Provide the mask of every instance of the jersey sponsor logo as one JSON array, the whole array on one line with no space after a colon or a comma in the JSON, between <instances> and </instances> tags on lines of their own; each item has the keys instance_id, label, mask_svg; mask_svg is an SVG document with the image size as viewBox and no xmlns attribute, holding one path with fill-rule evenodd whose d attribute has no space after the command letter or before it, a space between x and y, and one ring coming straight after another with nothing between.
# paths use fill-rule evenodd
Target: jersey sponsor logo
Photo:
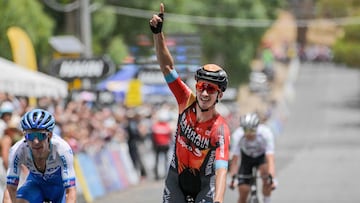
<instances>
[{"instance_id":1,"label":"jersey sponsor logo","mask_svg":"<svg viewBox=\"0 0 360 203\"><path fill-rule=\"evenodd\" d=\"M171 162L170 166L171 164L171 167L176 168L176 160L175 162L176 155L177 154L173 153Z\"/></svg>"},{"instance_id":2,"label":"jersey sponsor logo","mask_svg":"<svg viewBox=\"0 0 360 203\"><path fill-rule=\"evenodd\" d=\"M206 176L211 174L213 171L215 156L215 150L212 150L208 161L206 167L205 174Z\"/></svg>"},{"instance_id":3,"label":"jersey sponsor logo","mask_svg":"<svg viewBox=\"0 0 360 203\"><path fill-rule=\"evenodd\" d=\"M220 157L225 157L225 150L224 146L225 148L224 132L223 126L219 126L218 132L219 134L219 139L220 153Z\"/></svg>"},{"instance_id":4,"label":"jersey sponsor logo","mask_svg":"<svg viewBox=\"0 0 360 203\"><path fill-rule=\"evenodd\" d=\"M65 188L72 186L75 186L76 185L76 181L75 178L71 178L71 179L64 180L63 184Z\"/></svg>"},{"instance_id":5,"label":"jersey sponsor logo","mask_svg":"<svg viewBox=\"0 0 360 203\"><path fill-rule=\"evenodd\" d=\"M195 156L200 157L202 156L200 155L202 155L200 150L198 148L194 147L194 148L191 146L185 143L183 139L182 140L181 136L178 136L178 142L182 147L187 148L188 151L192 152Z\"/></svg>"},{"instance_id":6,"label":"jersey sponsor logo","mask_svg":"<svg viewBox=\"0 0 360 203\"><path fill-rule=\"evenodd\" d=\"M196 147L201 149L205 149L209 148L210 140L209 138L199 135L188 122L186 119L186 115L184 114L183 114L179 123L180 123L180 127L182 134L186 136L186 138L190 140Z\"/></svg>"},{"instance_id":7,"label":"jersey sponsor logo","mask_svg":"<svg viewBox=\"0 0 360 203\"><path fill-rule=\"evenodd\" d=\"M60 155L61 162L62 160L63 168L63 173L67 175L68 173L68 165L66 159L64 155L62 155L61 157Z\"/></svg>"},{"instance_id":8,"label":"jersey sponsor logo","mask_svg":"<svg viewBox=\"0 0 360 203\"><path fill-rule=\"evenodd\" d=\"M210 188L208 192L207 191L206 197L211 198L211 200L214 196L215 192L215 183L216 185L215 180L216 182L215 176L214 176L210 178L210 186L209 184Z\"/></svg>"},{"instance_id":9,"label":"jersey sponsor logo","mask_svg":"<svg viewBox=\"0 0 360 203\"><path fill-rule=\"evenodd\" d=\"M170 203L170 199L171 193L168 187L167 186L166 184L165 186L163 198L164 203Z\"/></svg>"},{"instance_id":10,"label":"jersey sponsor logo","mask_svg":"<svg viewBox=\"0 0 360 203\"><path fill-rule=\"evenodd\" d=\"M13 171L16 175L18 173L18 169L19 165L18 167L20 159L17 154L14 159Z\"/></svg>"},{"instance_id":11,"label":"jersey sponsor logo","mask_svg":"<svg viewBox=\"0 0 360 203\"><path fill-rule=\"evenodd\" d=\"M7 184L12 185L18 185L19 183L19 177L8 176L7 179Z\"/></svg>"},{"instance_id":12,"label":"jersey sponsor logo","mask_svg":"<svg viewBox=\"0 0 360 203\"><path fill-rule=\"evenodd\" d=\"M249 141L244 137L243 137L240 142L241 146L240 144L241 148L240 149L246 153L244 154L250 155L248 156L256 157L264 153L265 153L266 149L266 143L263 143L262 140L258 139L257 139L253 141Z\"/></svg>"}]
</instances>

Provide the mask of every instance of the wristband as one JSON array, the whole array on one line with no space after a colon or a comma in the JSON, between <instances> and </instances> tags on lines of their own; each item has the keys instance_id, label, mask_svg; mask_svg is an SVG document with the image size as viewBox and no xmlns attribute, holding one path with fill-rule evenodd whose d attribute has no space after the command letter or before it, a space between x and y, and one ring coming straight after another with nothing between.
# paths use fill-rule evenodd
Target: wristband
<instances>
[{"instance_id":1,"label":"wristband","mask_svg":"<svg viewBox=\"0 0 360 203\"><path fill-rule=\"evenodd\" d=\"M151 31L155 34L157 34L161 32L162 32L162 28L164 19L164 15L165 14L161 13L157 15L162 19L162 22L158 22L156 27L155 27L151 25L150 26Z\"/></svg>"},{"instance_id":2,"label":"wristband","mask_svg":"<svg viewBox=\"0 0 360 203\"><path fill-rule=\"evenodd\" d=\"M175 69L172 69L169 74L165 75L165 81L168 83L170 83L176 80L179 76Z\"/></svg>"}]
</instances>

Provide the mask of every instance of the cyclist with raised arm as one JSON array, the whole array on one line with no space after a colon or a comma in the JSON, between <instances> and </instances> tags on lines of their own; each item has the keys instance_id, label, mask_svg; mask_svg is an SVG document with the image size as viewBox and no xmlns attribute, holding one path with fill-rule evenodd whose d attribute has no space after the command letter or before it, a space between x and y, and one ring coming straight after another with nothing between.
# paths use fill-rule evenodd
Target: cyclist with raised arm
<instances>
[{"instance_id":1,"label":"cyclist with raised arm","mask_svg":"<svg viewBox=\"0 0 360 203\"><path fill-rule=\"evenodd\" d=\"M73 166L73 153L68 143L59 136L52 134L55 124L54 116L47 111L40 109L34 109L24 114L21 120L21 126L25 137L19 141L10 149L9 162L9 166L7 172L7 186L4 195L3 203L41 203L45 201L55 203L76 203L76 187L75 172ZM19 189L18 186L21 169L21 165L26 166L29 170L29 174L23 185Z\"/></svg>"},{"instance_id":2,"label":"cyclist with raised arm","mask_svg":"<svg viewBox=\"0 0 360 203\"><path fill-rule=\"evenodd\" d=\"M230 184L230 188L235 188L235 180L237 177L239 196L238 203L246 203L250 190L250 179L253 167L256 167L260 172L260 177L262 177L263 186L262 190L264 201L264 203L270 203L270 199L271 193L275 186L276 181L268 181L270 180L274 180L275 174L274 142L274 137L270 128L263 124L260 124L260 119L256 113L250 113L241 117L240 122L240 127L233 132L232 137L231 153L232 155L229 174L233 179Z\"/></svg>"},{"instance_id":3,"label":"cyclist with raised arm","mask_svg":"<svg viewBox=\"0 0 360 203\"><path fill-rule=\"evenodd\" d=\"M170 89L177 100L179 113L175 142L175 150L165 182L165 187L163 195L163 202L178 203L190 202L190 199L197 203L202 202L214 202L223 203L226 186L226 179L228 164L228 156L230 133L227 123L215 108L216 103L222 98L223 94L227 87L228 80L226 72L219 66L214 64L208 64L201 67L195 73L196 89L195 95L191 90L181 79L175 69L173 59L166 45L165 37L162 31L162 27L164 20L164 5L160 4L160 14L154 15L150 20L150 26L153 33L157 57L161 70Z\"/></svg>"}]
</instances>

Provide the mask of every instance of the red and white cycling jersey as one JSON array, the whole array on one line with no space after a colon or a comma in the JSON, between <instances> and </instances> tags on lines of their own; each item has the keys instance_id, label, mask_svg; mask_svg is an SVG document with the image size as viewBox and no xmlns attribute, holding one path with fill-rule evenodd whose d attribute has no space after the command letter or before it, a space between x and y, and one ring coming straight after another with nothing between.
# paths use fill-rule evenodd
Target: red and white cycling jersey
<instances>
[{"instance_id":1,"label":"red and white cycling jersey","mask_svg":"<svg viewBox=\"0 0 360 203\"><path fill-rule=\"evenodd\" d=\"M233 155L237 155L240 156L242 150L245 154L251 157L255 158L263 154L273 154L275 146L274 141L274 137L272 132L270 128L265 125L261 124L260 124L257 129L256 133L256 137L254 140L250 140L246 139L244 135L244 131L242 127L237 128L232 134L232 139L231 152Z\"/></svg>"},{"instance_id":2,"label":"red and white cycling jersey","mask_svg":"<svg viewBox=\"0 0 360 203\"><path fill-rule=\"evenodd\" d=\"M168 83L168 85L175 97L177 101L179 109L179 115L176 133L175 152L170 167L176 170L179 174L186 168L197 169L204 172L205 176L214 174L217 167L218 168L227 168L229 153L230 132L227 124L223 117L219 114L208 121L202 122L196 122L196 98L194 94L184 82L178 77L176 79Z\"/></svg>"}]
</instances>

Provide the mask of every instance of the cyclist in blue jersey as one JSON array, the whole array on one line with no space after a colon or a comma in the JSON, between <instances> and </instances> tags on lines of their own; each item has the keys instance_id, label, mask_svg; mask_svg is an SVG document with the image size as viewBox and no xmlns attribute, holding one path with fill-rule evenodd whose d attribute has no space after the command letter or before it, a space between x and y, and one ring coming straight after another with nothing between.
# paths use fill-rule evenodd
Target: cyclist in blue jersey
<instances>
[{"instance_id":1,"label":"cyclist in blue jersey","mask_svg":"<svg viewBox=\"0 0 360 203\"><path fill-rule=\"evenodd\" d=\"M59 136L53 135L53 131L55 124L54 116L47 111L40 109L34 109L24 114L21 120L21 126L25 137L13 145L10 150L9 161L9 166L7 172L7 186L4 195L3 203L40 203L44 202L61 203L76 203L76 179L73 164L73 153L68 143ZM18 188L21 169L21 165L27 166L29 173L23 185Z\"/></svg>"}]
</instances>

